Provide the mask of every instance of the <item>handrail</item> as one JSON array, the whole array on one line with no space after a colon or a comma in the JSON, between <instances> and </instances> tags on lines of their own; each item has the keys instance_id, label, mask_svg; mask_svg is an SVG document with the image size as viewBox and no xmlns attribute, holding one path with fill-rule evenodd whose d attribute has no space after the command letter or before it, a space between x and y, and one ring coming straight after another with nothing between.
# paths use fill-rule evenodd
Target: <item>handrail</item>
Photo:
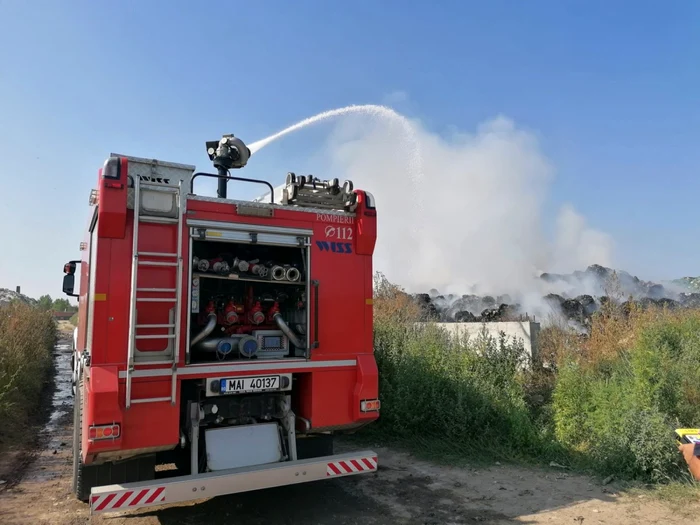
<instances>
[{"instance_id":1,"label":"handrail","mask_svg":"<svg viewBox=\"0 0 700 525\"><path fill-rule=\"evenodd\" d=\"M201 172L196 172L192 177L190 183L190 193L194 193L193 187L194 185L194 179L200 176L215 178L220 179L224 178L228 180L234 180L254 183L266 185L270 190L270 202L274 205L274 188L269 182L260 180L232 176L228 175L224 177L218 174L214 174Z\"/></svg>"}]
</instances>

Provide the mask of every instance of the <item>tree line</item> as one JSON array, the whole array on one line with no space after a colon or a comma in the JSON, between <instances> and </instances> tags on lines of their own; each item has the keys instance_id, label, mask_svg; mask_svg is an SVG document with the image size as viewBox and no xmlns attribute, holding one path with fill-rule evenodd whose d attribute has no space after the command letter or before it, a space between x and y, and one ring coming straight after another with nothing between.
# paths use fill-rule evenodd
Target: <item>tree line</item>
<instances>
[{"instance_id":1,"label":"tree line","mask_svg":"<svg viewBox=\"0 0 700 525\"><path fill-rule=\"evenodd\" d=\"M44 311L78 311L78 306L71 304L68 300L64 298L52 299L50 295L47 294L40 297L37 301L37 307Z\"/></svg>"}]
</instances>

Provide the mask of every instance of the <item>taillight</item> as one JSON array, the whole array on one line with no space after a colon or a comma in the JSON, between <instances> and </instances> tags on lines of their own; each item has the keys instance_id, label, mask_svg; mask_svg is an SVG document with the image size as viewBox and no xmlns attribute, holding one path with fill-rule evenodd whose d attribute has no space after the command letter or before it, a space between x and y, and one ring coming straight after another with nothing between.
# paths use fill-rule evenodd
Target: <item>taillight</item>
<instances>
[{"instance_id":1,"label":"taillight","mask_svg":"<svg viewBox=\"0 0 700 525\"><path fill-rule=\"evenodd\" d=\"M110 157L105 161L102 172L102 178L107 179L120 179L121 171L121 159L118 157Z\"/></svg>"},{"instance_id":2,"label":"taillight","mask_svg":"<svg viewBox=\"0 0 700 525\"><path fill-rule=\"evenodd\" d=\"M380 401L378 398L373 400L365 400L361 401L361 405L360 408L362 412L368 412L379 411L380 407Z\"/></svg>"},{"instance_id":3,"label":"taillight","mask_svg":"<svg viewBox=\"0 0 700 525\"><path fill-rule=\"evenodd\" d=\"M111 425L91 426L88 430L88 438L91 440L95 440L116 439L120 437L120 424L113 424Z\"/></svg>"}]
</instances>

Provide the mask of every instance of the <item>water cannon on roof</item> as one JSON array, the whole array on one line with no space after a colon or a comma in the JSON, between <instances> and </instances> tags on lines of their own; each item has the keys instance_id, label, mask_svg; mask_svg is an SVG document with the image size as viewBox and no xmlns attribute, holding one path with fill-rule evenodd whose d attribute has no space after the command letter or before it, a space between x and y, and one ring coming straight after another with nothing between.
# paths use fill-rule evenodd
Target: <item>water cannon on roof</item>
<instances>
[{"instance_id":1,"label":"water cannon on roof","mask_svg":"<svg viewBox=\"0 0 700 525\"><path fill-rule=\"evenodd\" d=\"M220 177L219 180L217 194L219 198L226 198L227 181L226 177L230 169L239 169L244 167L251 155L250 150L241 139L231 135L225 135L218 141L210 141L206 142L207 153L214 166L217 170Z\"/></svg>"}]
</instances>

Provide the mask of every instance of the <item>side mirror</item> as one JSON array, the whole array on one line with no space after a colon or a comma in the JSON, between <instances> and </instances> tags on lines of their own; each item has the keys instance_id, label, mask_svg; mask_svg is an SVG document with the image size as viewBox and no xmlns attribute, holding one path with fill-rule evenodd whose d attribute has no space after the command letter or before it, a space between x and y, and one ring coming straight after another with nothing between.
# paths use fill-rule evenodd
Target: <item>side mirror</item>
<instances>
[{"instance_id":1,"label":"side mirror","mask_svg":"<svg viewBox=\"0 0 700 525\"><path fill-rule=\"evenodd\" d=\"M64 275L62 289L63 293L71 297L79 297L79 294L74 294L75 276L76 265L82 261L70 261L64 265L64 273L67 275Z\"/></svg>"},{"instance_id":2,"label":"side mirror","mask_svg":"<svg viewBox=\"0 0 700 525\"><path fill-rule=\"evenodd\" d=\"M74 274L66 274L63 279L63 284L62 289L65 294L72 297L78 297L78 295L73 293L74 291L74 286L75 278Z\"/></svg>"}]
</instances>

